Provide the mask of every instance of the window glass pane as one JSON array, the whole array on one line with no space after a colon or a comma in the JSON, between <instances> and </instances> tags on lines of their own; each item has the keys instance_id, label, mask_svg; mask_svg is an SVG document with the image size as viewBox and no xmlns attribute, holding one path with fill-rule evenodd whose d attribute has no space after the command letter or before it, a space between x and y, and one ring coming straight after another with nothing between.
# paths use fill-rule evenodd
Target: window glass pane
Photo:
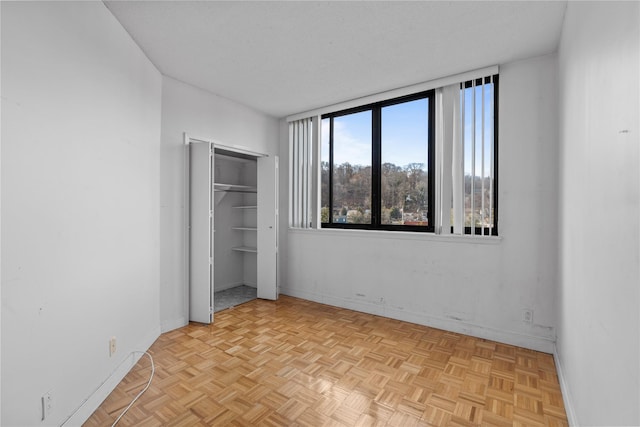
<instances>
[{"instance_id":1,"label":"window glass pane","mask_svg":"<svg viewBox=\"0 0 640 427\"><path fill-rule=\"evenodd\" d=\"M481 227L483 218L482 210L483 202L482 198L483 176L483 115L483 99L482 97L483 85L475 86L474 105L475 111L474 115L475 119L475 144L473 169L473 196L472 200L473 212L473 227Z\"/></svg>"},{"instance_id":2,"label":"window glass pane","mask_svg":"<svg viewBox=\"0 0 640 427\"><path fill-rule=\"evenodd\" d=\"M371 224L371 178L372 170L371 166L372 156L371 121L371 110L361 112L333 118L333 203L332 222L337 223Z\"/></svg>"},{"instance_id":3,"label":"window glass pane","mask_svg":"<svg viewBox=\"0 0 640 427\"><path fill-rule=\"evenodd\" d=\"M428 142L429 126L428 122L429 112L428 99L421 99L382 108L381 137L381 224L428 226Z\"/></svg>"},{"instance_id":4,"label":"window glass pane","mask_svg":"<svg viewBox=\"0 0 640 427\"><path fill-rule=\"evenodd\" d=\"M464 227L471 227L473 223L472 195L473 193L474 157L475 137L475 96L474 87L469 87L464 90L463 99L464 105L463 109L464 117L464 204Z\"/></svg>"},{"instance_id":5,"label":"window glass pane","mask_svg":"<svg viewBox=\"0 0 640 427\"><path fill-rule=\"evenodd\" d=\"M329 223L329 176L330 148L329 144L330 138L330 118L322 119L321 126L321 223Z\"/></svg>"}]
</instances>

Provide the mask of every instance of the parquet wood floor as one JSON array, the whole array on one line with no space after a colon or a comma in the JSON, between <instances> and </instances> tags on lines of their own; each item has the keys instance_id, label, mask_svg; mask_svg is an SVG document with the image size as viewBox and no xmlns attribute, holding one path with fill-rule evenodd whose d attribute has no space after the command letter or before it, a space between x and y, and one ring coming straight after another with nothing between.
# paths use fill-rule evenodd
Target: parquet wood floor
<instances>
[{"instance_id":1,"label":"parquet wood floor","mask_svg":"<svg viewBox=\"0 0 640 427\"><path fill-rule=\"evenodd\" d=\"M256 300L216 314L213 325L192 324L162 335L149 350L155 360L156 374L150 387L121 420L119 426L465 426L568 426L567 419L552 355L409 323L315 303L282 295L278 301ZM110 426L121 411L146 384L150 370L150 361L144 356L84 425L88 427Z\"/></svg>"}]
</instances>

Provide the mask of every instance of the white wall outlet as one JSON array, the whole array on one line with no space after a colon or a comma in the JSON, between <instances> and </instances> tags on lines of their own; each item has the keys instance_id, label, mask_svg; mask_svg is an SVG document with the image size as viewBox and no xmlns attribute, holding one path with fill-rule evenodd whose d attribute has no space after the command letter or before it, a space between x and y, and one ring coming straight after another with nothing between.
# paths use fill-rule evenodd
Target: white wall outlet
<instances>
[{"instance_id":1,"label":"white wall outlet","mask_svg":"<svg viewBox=\"0 0 640 427\"><path fill-rule=\"evenodd\" d=\"M522 321L529 324L533 323L533 310L529 309L524 309L522 312Z\"/></svg>"},{"instance_id":2,"label":"white wall outlet","mask_svg":"<svg viewBox=\"0 0 640 427\"><path fill-rule=\"evenodd\" d=\"M48 418L52 411L53 407L53 399L52 394L51 392L47 392L41 397L42 413L42 419L43 421Z\"/></svg>"},{"instance_id":3,"label":"white wall outlet","mask_svg":"<svg viewBox=\"0 0 640 427\"><path fill-rule=\"evenodd\" d=\"M110 357L114 355L116 352L116 337L114 336L110 338L109 345L109 353Z\"/></svg>"}]
</instances>

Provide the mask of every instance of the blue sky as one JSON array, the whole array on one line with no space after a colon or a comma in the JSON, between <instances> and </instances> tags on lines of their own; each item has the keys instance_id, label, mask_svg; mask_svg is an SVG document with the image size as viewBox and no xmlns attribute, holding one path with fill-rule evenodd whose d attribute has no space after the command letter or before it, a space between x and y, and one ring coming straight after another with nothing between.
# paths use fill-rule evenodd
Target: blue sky
<instances>
[{"instance_id":1,"label":"blue sky","mask_svg":"<svg viewBox=\"0 0 640 427\"><path fill-rule=\"evenodd\" d=\"M334 118L334 162L337 164L348 162L354 165L371 165L371 110L358 113ZM328 161L328 150L322 150L323 160ZM328 127L328 120L325 122Z\"/></svg>"},{"instance_id":2,"label":"blue sky","mask_svg":"<svg viewBox=\"0 0 640 427\"><path fill-rule=\"evenodd\" d=\"M427 171L428 155L427 149L428 137L428 103L427 99L413 101L386 107L382 109L382 163L392 163L398 166L405 166L411 163L424 163L423 169Z\"/></svg>"},{"instance_id":3,"label":"blue sky","mask_svg":"<svg viewBox=\"0 0 640 427\"><path fill-rule=\"evenodd\" d=\"M472 157L472 152L471 148L473 125L473 108L475 104L475 121L476 127L475 134L476 158L475 162L476 176L482 176L482 107L482 89L484 86L484 111L484 145L485 149L484 158L485 163L484 176L489 176L492 156L490 151L493 146L493 84L487 84L483 86L476 86L475 91L475 102L474 104L473 89L469 88L465 90L464 102L465 130L464 128L465 148L464 171L466 175L471 175Z\"/></svg>"},{"instance_id":4,"label":"blue sky","mask_svg":"<svg viewBox=\"0 0 640 427\"><path fill-rule=\"evenodd\" d=\"M402 166L415 162L427 163L427 137L428 131L425 119L428 114L428 105L426 99L387 107L382 110L383 163L387 162ZM338 165L347 161L352 164L371 165L371 111L363 112L334 118L334 160ZM323 141L322 161L328 161L328 141ZM328 120L323 120L323 135L328 135ZM425 122L425 126L416 128L415 123Z\"/></svg>"},{"instance_id":5,"label":"blue sky","mask_svg":"<svg viewBox=\"0 0 640 427\"><path fill-rule=\"evenodd\" d=\"M382 111L382 163L389 162L403 167L410 163L425 163L425 171L427 160L427 125L423 118L428 115L428 103L425 99L385 107ZM347 162L354 164L371 165L371 111L358 113L334 118L334 163L339 164ZM493 85L484 85L485 118L485 159L485 176L490 175L491 149L493 145L492 125L493 121ZM471 145L473 125L471 121L474 103L471 89L466 89L464 103L465 125L465 174L471 174ZM477 86L475 102L476 110L476 175L481 175L482 152L482 126L481 122L482 98L482 86ZM328 161L328 130L329 120L325 119L322 124L323 128L322 154L321 161ZM425 123L425 126L416 126L415 123Z\"/></svg>"}]
</instances>

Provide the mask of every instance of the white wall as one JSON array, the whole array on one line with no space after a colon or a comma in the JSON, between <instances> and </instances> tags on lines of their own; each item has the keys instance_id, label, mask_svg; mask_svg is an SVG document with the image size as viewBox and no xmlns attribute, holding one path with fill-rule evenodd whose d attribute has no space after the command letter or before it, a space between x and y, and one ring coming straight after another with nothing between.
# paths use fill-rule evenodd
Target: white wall
<instances>
[{"instance_id":1,"label":"white wall","mask_svg":"<svg viewBox=\"0 0 640 427\"><path fill-rule=\"evenodd\" d=\"M161 76L101 2L2 3L2 252L2 424L8 426L60 425L86 400L90 399L69 422L78 426L120 378L99 387L115 369L120 376L130 367L134 358L126 356L134 349L146 350L159 334L159 172ZM48 419L41 423L41 395L52 392L54 409ZM117 336L117 353L110 358L108 345L110 336Z\"/></svg>"},{"instance_id":2,"label":"white wall","mask_svg":"<svg viewBox=\"0 0 640 427\"><path fill-rule=\"evenodd\" d=\"M254 151L274 155L278 155L278 125L277 120L234 102L167 77L163 77L162 108L161 187L160 241L161 245L161 308L162 330L166 331L188 324L188 288L185 282L186 267L185 252L185 221L184 198L186 189L183 132L196 137L216 140L225 145L244 147Z\"/></svg>"},{"instance_id":3,"label":"white wall","mask_svg":"<svg viewBox=\"0 0 640 427\"><path fill-rule=\"evenodd\" d=\"M560 285L559 294L558 357L565 386L565 396L573 410L569 415L575 425L640 425L640 268L640 231L639 88L639 37L640 5L636 2L568 2L559 53L561 177L560 210Z\"/></svg>"},{"instance_id":4,"label":"white wall","mask_svg":"<svg viewBox=\"0 0 640 427\"><path fill-rule=\"evenodd\" d=\"M0 130L0 238L1 240L1 233L2 227L1 223L2 209L2 176L1 172L2 154L2 135ZM1 336L2 324L2 287L0 282L0 371L2 364L2 344ZM1 426L2 410L1 378L0 380L0 424ZM1 77L2 64L1 55L0 53L0 100L1 98L2 90ZM2 246L0 243L0 279L2 276L2 252L1 250ZM1 42L2 26L2 7L0 7L0 40ZM2 102L0 102L0 118L2 114ZM0 121L0 128L1 130L1 119ZM0 52L1 53L1 47Z\"/></svg>"},{"instance_id":5,"label":"white wall","mask_svg":"<svg viewBox=\"0 0 640 427\"><path fill-rule=\"evenodd\" d=\"M551 55L500 66L499 133L499 221L500 239L476 240L469 238L437 237L421 234L341 230L289 231L286 235L286 263L283 267L282 293L330 304L442 328L552 352L555 339L556 309L554 302L557 272L556 225L557 203L557 137L556 56ZM286 165L287 127L281 124L281 164ZM534 309L534 325L522 322L522 309ZM281 176L281 194L286 194L286 177Z\"/></svg>"}]
</instances>

